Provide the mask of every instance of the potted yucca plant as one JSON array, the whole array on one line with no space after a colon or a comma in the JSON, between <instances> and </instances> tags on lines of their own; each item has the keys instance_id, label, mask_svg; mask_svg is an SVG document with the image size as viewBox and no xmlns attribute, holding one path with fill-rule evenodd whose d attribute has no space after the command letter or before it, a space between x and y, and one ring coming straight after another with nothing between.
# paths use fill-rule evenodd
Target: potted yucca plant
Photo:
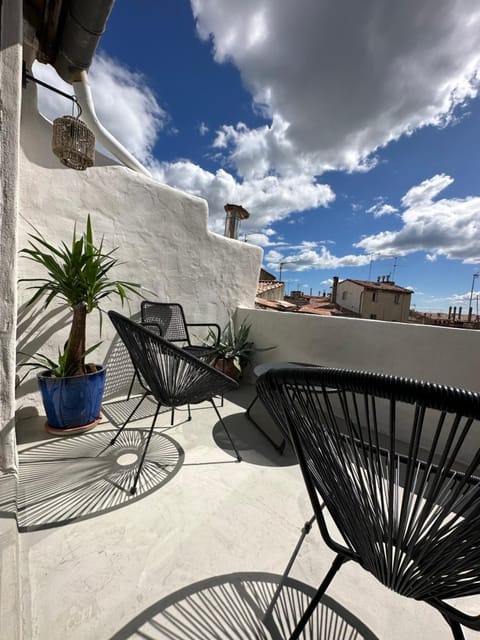
<instances>
[{"instance_id":1,"label":"potted yucca plant","mask_svg":"<svg viewBox=\"0 0 480 640\"><path fill-rule=\"evenodd\" d=\"M100 343L86 348L86 316L96 308L100 313L100 332L102 323L100 303L114 294L123 302L128 298L128 292L140 295L140 284L110 279L110 272L119 261L111 255L117 250L104 251L103 238L97 246L94 241L90 215L88 215L85 233L77 236L75 224L70 247L63 242L57 247L48 242L41 233L30 234L29 246L21 250L20 254L42 266L45 271L44 277L22 279L34 293L27 305L31 305L43 298L45 309L54 301L67 304L72 312L72 321L68 339L59 351L57 362L40 353L24 364L41 370L37 376L47 416L47 429L62 433L88 429L95 425L99 420L105 377L104 366L86 363L86 356L98 347Z\"/></svg>"},{"instance_id":2,"label":"potted yucca plant","mask_svg":"<svg viewBox=\"0 0 480 640\"><path fill-rule=\"evenodd\" d=\"M205 344L214 348L214 366L222 371L227 375L237 380L241 377L243 369L250 362L252 357L256 352L267 351L275 348L274 346L261 348L255 346L254 342L250 338L251 325L244 319L236 332L234 323L231 317L221 332L219 340L217 344L217 333L212 329L210 329Z\"/></svg>"}]
</instances>

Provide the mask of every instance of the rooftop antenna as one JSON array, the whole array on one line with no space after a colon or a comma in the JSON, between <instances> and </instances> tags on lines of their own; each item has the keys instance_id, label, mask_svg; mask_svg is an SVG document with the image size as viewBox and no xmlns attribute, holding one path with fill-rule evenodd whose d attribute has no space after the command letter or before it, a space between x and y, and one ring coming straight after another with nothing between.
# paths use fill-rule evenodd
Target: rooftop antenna
<instances>
[{"instance_id":1,"label":"rooftop antenna","mask_svg":"<svg viewBox=\"0 0 480 640\"><path fill-rule=\"evenodd\" d=\"M371 281L371 277L372 267L374 261L375 253L371 253L373 254L370 254L370 263L369 270L368 281Z\"/></svg>"},{"instance_id":2,"label":"rooftop antenna","mask_svg":"<svg viewBox=\"0 0 480 640\"><path fill-rule=\"evenodd\" d=\"M395 256L394 259L394 263L392 273L392 281L395 281L395 273L397 265L397 256Z\"/></svg>"}]
</instances>

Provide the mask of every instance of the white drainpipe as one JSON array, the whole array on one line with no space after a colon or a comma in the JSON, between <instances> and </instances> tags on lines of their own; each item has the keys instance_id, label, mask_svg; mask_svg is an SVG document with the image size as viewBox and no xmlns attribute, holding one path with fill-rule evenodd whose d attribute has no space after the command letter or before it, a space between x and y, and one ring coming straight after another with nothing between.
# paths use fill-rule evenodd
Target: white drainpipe
<instances>
[{"instance_id":1,"label":"white drainpipe","mask_svg":"<svg viewBox=\"0 0 480 640\"><path fill-rule=\"evenodd\" d=\"M86 71L80 71L81 81L73 83L74 92L82 109L82 114L81 118L93 132L97 140L120 161L129 168L145 175L151 177L150 172L139 162L130 153L100 122L96 114L92 95L88 79L88 75Z\"/></svg>"}]
</instances>

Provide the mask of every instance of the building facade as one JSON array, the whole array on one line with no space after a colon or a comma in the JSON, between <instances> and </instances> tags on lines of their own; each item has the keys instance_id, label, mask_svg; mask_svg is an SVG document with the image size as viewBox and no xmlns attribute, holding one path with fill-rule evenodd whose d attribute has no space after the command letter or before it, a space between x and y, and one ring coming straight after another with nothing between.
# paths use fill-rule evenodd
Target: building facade
<instances>
[{"instance_id":1,"label":"building facade","mask_svg":"<svg viewBox=\"0 0 480 640\"><path fill-rule=\"evenodd\" d=\"M332 301L340 308L355 314L360 318L402 322L408 322L412 291L397 285L386 276L377 280L377 282L349 279L340 282L336 281L332 290Z\"/></svg>"}]
</instances>

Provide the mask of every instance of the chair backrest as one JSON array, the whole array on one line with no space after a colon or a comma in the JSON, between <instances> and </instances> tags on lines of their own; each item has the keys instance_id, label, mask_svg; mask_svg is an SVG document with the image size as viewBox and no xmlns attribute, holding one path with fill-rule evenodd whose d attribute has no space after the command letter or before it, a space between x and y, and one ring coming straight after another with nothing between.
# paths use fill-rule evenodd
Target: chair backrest
<instances>
[{"instance_id":1,"label":"chair backrest","mask_svg":"<svg viewBox=\"0 0 480 640\"><path fill-rule=\"evenodd\" d=\"M449 598L480 593L480 439L480 395L473 392L379 374L324 368L291 368L266 372L257 382L259 396L281 428L290 434L323 537L331 548L358 562L385 585L401 594L418 599ZM332 536L320 505L319 493L342 536L342 542ZM408 433L409 437L401 444L396 436Z\"/></svg>"},{"instance_id":2,"label":"chair backrest","mask_svg":"<svg viewBox=\"0 0 480 640\"><path fill-rule=\"evenodd\" d=\"M236 382L221 372L189 354L151 330L113 311L107 313L126 347L139 378L159 403L164 406L173 407L189 403L193 404L210 399L217 394L221 395L238 387Z\"/></svg>"},{"instance_id":3,"label":"chair backrest","mask_svg":"<svg viewBox=\"0 0 480 640\"><path fill-rule=\"evenodd\" d=\"M141 314L142 322L158 324L162 333L162 337L171 342L185 342L190 344L190 339L182 305L175 303L164 303L144 300L141 304Z\"/></svg>"}]
</instances>

